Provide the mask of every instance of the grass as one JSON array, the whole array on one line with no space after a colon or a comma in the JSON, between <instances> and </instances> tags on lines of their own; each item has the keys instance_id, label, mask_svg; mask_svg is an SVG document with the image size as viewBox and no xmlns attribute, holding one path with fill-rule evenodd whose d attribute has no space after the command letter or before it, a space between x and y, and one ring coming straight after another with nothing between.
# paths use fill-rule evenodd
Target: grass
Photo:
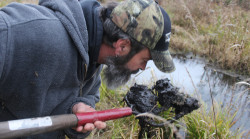
<instances>
[{"instance_id":1,"label":"grass","mask_svg":"<svg viewBox=\"0 0 250 139\"><path fill-rule=\"evenodd\" d=\"M234 138L237 139L242 138L244 132L241 132L240 129L239 129L235 131L231 131L230 128L236 123L235 120L235 116L237 115L237 111L231 112L229 108L221 108L219 104L217 103L214 104L212 108L207 111L207 108L205 103L203 103L203 106L198 110L188 115L183 118L186 128L187 138L209 138L230 139ZM214 117L214 113L213 108L214 108L216 115ZM215 122L214 118L217 119L216 120L216 124L213 123Z\"/></svg>"},{"instance_id":2,"label":"grass","mask_svg":"<svg viewBox=\"0 0 250 139\"><path fill-rule=\"evenodd\" d=\"M196 2L189 0L172 0L164 1L162 0L161 5L166 9L170 16L172 23L172 35L170 45L170 47L176 51L187 52L192 52L195 54L206 57L208 61L223 69L230 71L235 72L246 75L250 75L250 39L249 28L250 14L249 7L241 8L250 1L236 1L230 0L213 2L206 0L196 0Z\"/></svg>"},{"instance_id":3,"label":"grass","mask_svg":"<svg viewBox=\"0 0 250 139\"><path fill-rule=\"evenodd\" d=\"M113 139L120 138L137 138L137 133L139 132L139 128L138 121L134 116L130 116L124 118L111 121L108 121L107 124L107 128L103 130L96 130L87 138L97 138L104 139L109 138ZM103 84L102 83L100 90L100 95L101 99L99 103L96 104L96 109L100 110L116 108L123 107L125 106L122 100L123 100L123 96L125 96L126 91L118 91L110 90Z\"/></svg>"},{"instance_id":4,"label":"grass","mask_svg":"<svg viewBox=\"0 0 250 139\"><path fill-rule=\"evenodd\" d=\"M37 4L38 2L38 0L1 0L0 3L0 7L7 6L5 5L12 3L10 2L15 2L24 3Z\"/></svg>"},{"instance_id":5,"label":"grass","mask_svg":"<svg viewBox=\"0 0 250 139\"><path fill-rule=\"evenodd\" d=\"M206 104L201 100L202 104L201 108L185 116L179 121L175 123L175 126L179 127L185 131L185 138L210 138L229 139L233 139L248 138L248 134L245 134L239 127L233 131L230 129L237 123L238 119L236 116L239 112L239 108L232 102L229 106L223 107L218 103L214 100L212 107L208 108ZM103 139L107 138L118 139L137 139L140 127L138 124L138 121L135 116L131 116L120 119L109 121L107 123L107 128L103 130L94 130L88 139ZM102 83L100 90L101 94L101 98L100 102L96 106L96 110L101 110L121 107L125 107L125 106L122 100L126 93L126 89L121 91L115 90L117 91L107 89L107 87ZM166 128L156 128L151 131L157 134L153 138L162 139L166 138L166 133ZM174 127L170 129L175 129Z\"/></svg>"},{"instance_id":6,"label":"grass","mask_svg":"<svg viewBox=\"0 0 250 139\"><path fill-rule=\"evenodd\" d=\"M198 138L206 138L213 139L211 138L222 139L232 139L249 138L249 131L242 131L241 127L236 127L236 123L237 123L242 112L238 109L243 105L232 101L232 99L237 96L231 95L231 100L229 104L222 107L221 102L216 102L213 98L212 92L210 92L212 103L211 107L208 108L207 104L200 99L200 94L195 94L202 104L201 108L185 116L179 121L175 125L181 128L186 133L182 133L185 135L184 138L191 138L189 139ZM106 122L108 123L108 128L104 130L95 130L87 139L105 138L126 139L137 139L140 127L138 125L138 120L136 120L134 116L124 118L120 119ZM109 90L103 83L100 89L101 95L101 101L97 104L96 109L107 109L117 107L124 107L124 103L121 102L126 93L128 88L116 90ZM157 128L152 131L157 135L151 138L163 139L170 135L165 133L170 131L165 128ZM250 87L248 89L240 93L239 99L242 99L241 96L249 91ZM235 84L237 85L244 84L250 86L250 84L246 82L239 82ZM194 84L192 85L196 88ZM234 130L231 129L234 127ZM190 75L191 81L192 79Z\"/></svg>"},{"instance_id":7,"label":"grass","mask_svg":"<svg viewBox=\"0 0 250 139\"><path fill-rule=\"evenodd\" d=\"M223 107L222 104L219 104L214 100L212 91L211 90L212 89L210 85L210 78L207 74L209 87L210 88L211 105L210 109L207 109L207 105L201 99L198 94L197 96L202 104L203 104L199 110L195 111L188 115L187 115L183 118L185 125L186 133L187 137L185 138L215 138L224 139L228 138L232 139L233 138L237 139L242 138L248 138L250 132L246 133L240 129L242 128L235 125L243 113L243 111L240 112L240 108L242 108L246 107L246 103L242 105L241 102L237 104L237 101L233 102L233 98L236 97L233 90L232 93L230 103ZM248 88L242 92L238 93L241 94L236 98L241 99L242 99L242 95L244 95L250 88ZM234 85L233 88L237 85L242 85L242 84L250 86L248 83L243 81L244 82L239 82ZM231 130L233 126L237 127L233 131ZM190 79L192 80L191 76L189 75ZM194 84L193 83L194 88L196 88Z\"/></svg>"}]
</instances>

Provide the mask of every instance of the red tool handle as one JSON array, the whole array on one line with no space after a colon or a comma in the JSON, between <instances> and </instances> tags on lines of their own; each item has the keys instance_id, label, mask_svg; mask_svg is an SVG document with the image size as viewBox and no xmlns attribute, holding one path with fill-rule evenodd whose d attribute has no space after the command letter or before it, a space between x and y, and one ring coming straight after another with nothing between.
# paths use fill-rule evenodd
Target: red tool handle
<instances>
[{"instance_id":1,"label":"red tool handle","mask_svg":"<svg viewBox=\"0 0 250 139\"><path fill-rule=\"evenodd\" d=\"M116 119L121 118L123 117L132 115L132 109L128 107L124 108L120 108L105 110L101 111L87 112L81 113L77 113L76 115L78 119L78 126L83 125L85 125L87 123L94 123L96 121L104 121Z\"/></svg>"}]
</instances>

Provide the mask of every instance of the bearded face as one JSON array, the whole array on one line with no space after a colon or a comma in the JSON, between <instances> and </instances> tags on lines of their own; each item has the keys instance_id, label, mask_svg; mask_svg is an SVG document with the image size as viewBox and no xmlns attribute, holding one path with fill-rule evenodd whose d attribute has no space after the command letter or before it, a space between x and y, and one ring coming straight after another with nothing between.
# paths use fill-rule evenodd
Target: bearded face
<instances>
[{"instance_id":1,"label":"bearded face","mask_svg":"<svg viewBox=\"0 0 250 139\"><path fill-rule=\"evenodd\" d=\"M125 84L126 83L127 83L131 76L131 74L134 74L138 72L140 70L132 71L127 68L126 69L126 64L130 58L127 56L123 56L121 57L108 57L106 60L106 66L103 71L104 75L104 81L108 88L113 89Z\"/></svg>"}]
</instances>

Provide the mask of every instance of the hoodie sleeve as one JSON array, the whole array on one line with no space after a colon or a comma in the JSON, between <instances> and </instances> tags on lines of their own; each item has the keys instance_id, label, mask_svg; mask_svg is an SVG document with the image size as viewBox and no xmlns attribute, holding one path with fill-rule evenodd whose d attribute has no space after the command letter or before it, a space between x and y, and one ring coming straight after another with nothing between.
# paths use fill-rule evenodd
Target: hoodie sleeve
<instances>
[{"instance_id":1,"label":"hoodie sleeve","mask_svg":"<svg viewBox=\"0 0 250 139\"><path fill-rule=\"evenodd\" d=\"M91 79L91 80L86 83L82 89L82 96L79 97L72 103L70 108L69 109L69 113L72 113L72 109L74 105L80 102L82 102L94 108L95 108L95 104L99 101L100 97L99 88L101 84L101 78L99 74L102 68L97 69L99 70L96 77ZM66 134L69 138L77 139L81 139L87 137L91 132L84 133L76 132L75 130L71 129L68 129L64 130ZM92 88L91 86L90 89L85 88L88 87L89 87L90 84L92 84Z\"/></svg>"},{"instance_id":2,"label":"hoodie sleeve","mask_svg":"<svg viewBox=\"0 0 250 139\"><path fill-rule=\"evenodd\" d=\"M72 104L69 110L70 113L72 113L72 109L74 105L80 102L82 102L94 108L95 106L95 104L98 100L99 102L99 92L98 88L99 88L101 82L99 82L101 81L97 82L93 88L89 93L82 97L78 97ZM82 139L87 137L91 132L82 133L78 132L74 131L76 130L71 129L67 129L65 130L64 130L66 135L70 138L73 139Z\"/></svg>"},{"instance_id":3,"label":"hoodie sleeve","mask_svg":"<svg viewBox=\"0 0 250 139\"><path fill-rule=\"evenodd\" d=\"M76 131L72 129L67 129L66 131L65 129L65 134L66 134L68 138L73 139L83 139L87 137L87 135L88 137L91 132L81 133Z\"/></svg>"},{"instance_id":4,"label":"hoodie sleeve","mask_svg":"<svg viewBox=\"0 0 250 139\"><path fill-rule=\"evenodd\" d=\"M73 106L78 103L81 102L82 102L94 108L95 108L95 105L98 101L99 103L100 95L99 88L101 84L101 81L100 76L98 76L95 82L91 88L89 89L91 90L85 89L85 87L82 88L82 95L75 100L75 102L73 102L71 106L70 111L72 111ZM87 86L89 85L84 85Z\"/></svg>"},{"instance_id":5,"label":"hoodie sleeve","mask_svg":"<svg viewBox=\"0 0 250 139\"><path fill-rule=\"evenodd\" d=\"M72 109L74 105L80 102L84 102L83 103L92 107L95 108L95 104L100 101L100 94L99 90L101 83L101 76L100 74L102 70L103 66L101 65L100 64L97 68L95 64L91 66L96 68L91 68L87 70L92 71L91 74L87 73L91 76L86 77L88 78L83 80L86 80L81 84L79 96L76 98L74 102L72 102L71 107L69 109L70 112L72 112Z\"/></svg>"},{"instance_id":6,"label":"hoodie sleeve","mask_svg":"<svg viewBox=\"0 0 250 139\"><path fill-rule=\"evenodd\" d=\"M91 81L89 81L82 87L81 91L80 96L76 98L74 102L73 101L69 110L69 112L72 112L72 109L74 105L80 102L82 102L94 108L95 108L95 105L98 101L99 103L100 98L100 94L99 90L101 83L101 78L99 74L97 73L98 75L94 78L96 79L91 79ZM102 68L98 69L100 73L101 69Z\"/></svg>"}]
</instances>

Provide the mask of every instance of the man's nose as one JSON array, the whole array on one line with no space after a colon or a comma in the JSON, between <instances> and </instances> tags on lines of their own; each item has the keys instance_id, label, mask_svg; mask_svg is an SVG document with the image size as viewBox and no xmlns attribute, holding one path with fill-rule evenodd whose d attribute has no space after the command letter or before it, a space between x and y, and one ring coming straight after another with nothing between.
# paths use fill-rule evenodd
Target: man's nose
<instances>
[{"instance_id":1,"label":"man's nose","mask_svg":"<svg viewBox=\"0 0 250 139\"><path fill-rule=\"evenodd\" d=\"M142 64L140 67L141 70L145 70L146 66L146 64Z\"/></svg>"}]
</instances>

